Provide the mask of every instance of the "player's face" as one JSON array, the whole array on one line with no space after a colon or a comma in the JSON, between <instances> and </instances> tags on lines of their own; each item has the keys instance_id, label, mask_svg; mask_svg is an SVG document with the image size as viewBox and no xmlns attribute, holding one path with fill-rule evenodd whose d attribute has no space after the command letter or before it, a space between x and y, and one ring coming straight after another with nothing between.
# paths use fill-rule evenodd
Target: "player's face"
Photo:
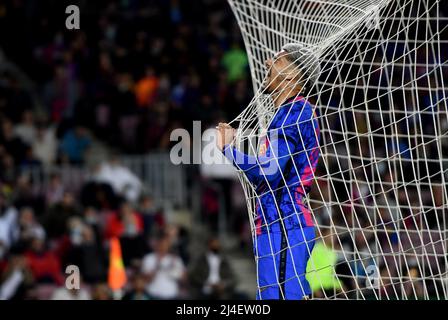
<instances>
[{"instance_id":1,"label":"player's face","mask_svg":"<svg viewBox=\"0 0 448 320\"><path fill-rule=\"evenodd\" d=\"M291 65L291 62L287 58L287 52L281 51L272 58L265 61L265 65L267 70L267 74L264 83L264 88L266 93L270 94L282 90L286 83L284 75L287 70Z\"/></svg>"}]
</instances>

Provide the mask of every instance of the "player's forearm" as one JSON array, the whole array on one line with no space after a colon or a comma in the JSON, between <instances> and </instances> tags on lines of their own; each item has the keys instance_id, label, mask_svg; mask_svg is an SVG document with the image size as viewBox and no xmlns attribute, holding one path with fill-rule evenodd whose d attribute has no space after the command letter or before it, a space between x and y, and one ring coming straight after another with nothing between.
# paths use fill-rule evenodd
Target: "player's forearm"
<instances>
[{"instance_id":1,"label":"player's forearm","mask_svg":"<svg viewBox=\"0 0 448 320\"><path fill-rule=\"evenodd\" d=\"M276 187L275 182L281 178L286 164L290 158L289 156L281 156L277 158L270 149L267 156L260 156L258 157L250 156L241 152L235 148L230 146L225 146L224 151L225 156L232 162L234 166L244 172L249 181L257 186L261 182L265 182L272 187ZM285 154L285 146L281 146L277 151L283 151Z\"/></svg>"},{"instance_id":2,"label":"player's forearm","mask_svg":"<svg viewBox=\"0 0 448 320\"><path fill-rule=\"evenodd\" d=\"M248 178L252 183L257 184L260 178L259 173L259 168L257 162L257 158L253 156L250 156L238 150L234 147L230 145L225 145L222 152L231 163L238 169L244 172Z\"/></svg>"}]
</instances>

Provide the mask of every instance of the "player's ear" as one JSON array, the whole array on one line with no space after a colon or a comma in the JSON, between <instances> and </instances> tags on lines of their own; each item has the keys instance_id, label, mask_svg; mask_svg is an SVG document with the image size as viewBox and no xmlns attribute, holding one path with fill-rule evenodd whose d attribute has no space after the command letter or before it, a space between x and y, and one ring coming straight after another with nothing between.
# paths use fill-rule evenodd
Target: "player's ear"
<instances>
[{"instance_id":1,"label":"player's ear","mask_svg":"<svg viewBox=\"0 0 448 320\"><path fill-rule=\"evenodd\" d=\"M291 72L289 77L290 77L289 81L299 82L303 81L301 72L297 70L295 70Z\"/></svg>"}]
</instances>

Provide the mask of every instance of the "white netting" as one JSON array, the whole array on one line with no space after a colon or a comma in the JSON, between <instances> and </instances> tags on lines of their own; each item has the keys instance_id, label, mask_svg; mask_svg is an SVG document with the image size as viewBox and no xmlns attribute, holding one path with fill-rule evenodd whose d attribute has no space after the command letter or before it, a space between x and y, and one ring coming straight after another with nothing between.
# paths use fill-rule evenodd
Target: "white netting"
<instances>
[{"instance_id":1,"label":"white netting","mask_svg":"<svg viewBox=\"0 0 448 320\"><path fill-rule=\"evenodd\" d=\"M446 183L448 136L446 79L448 75L447 19L443 15L441 0L229 0L243 35L250 64L255 96L250 104L232 123L238 130L234 144L247 154L257 155L262 141L276 112L271 94L266 91L264 81L266 74L265 61L277 54L286 43L297 43L318 56L320 64L319 79L309 91L296 93L315 106L320 130L320 158L311 191L306 200L316 226L316 243L308 265L308 278L313 290L313 298L404 299L421 298L447 299L447 192ZM246 196L254 240L257 244L256 205L262 195L240 170L240 178ZM312 63L301 67L302 78L284 81L306 84ZM268 192L274 193L280 187L267 184ZM282 90L292 92L294 86L287 84ZM277 256L280 251L272 246L271 255ZM256 263L261 258L255 247ZM287 181L282 173L283 184Z\"/></svg>"}]
</instances>

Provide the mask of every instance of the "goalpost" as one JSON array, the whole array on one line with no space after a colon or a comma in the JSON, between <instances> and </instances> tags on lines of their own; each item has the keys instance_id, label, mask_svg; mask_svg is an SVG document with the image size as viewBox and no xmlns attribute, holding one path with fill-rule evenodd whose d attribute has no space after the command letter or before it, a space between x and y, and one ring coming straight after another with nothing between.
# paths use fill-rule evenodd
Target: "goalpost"
<instances>
[{"instance_id":1,"label":"goalpost","mask_svg":"<svg viewBox=\"0 0 448 320\"><path fill-rule=\"evenodd\" d=\"M300 94L315 106L321 132L319 144L321 156L307 203L311 211L317 230L316 244L308 264L307 277L313 290L312 298L339 299L448 299L447 223L448 113L447 93L448 67L448 18L442 15L442 0L228 0L240 27L248 55L255 96L248 107L231 123L238 128L234 144L250 154L257 155L260 141L275 113L272 97L262 88L266 72L264 61L274 55L287 43L298 43L319 57L320 68L318 80L310 91ZM258 195L241 171L239 176L246 197L253 237L255 241L255 208Z\"/></svg>"}]
</instances>

